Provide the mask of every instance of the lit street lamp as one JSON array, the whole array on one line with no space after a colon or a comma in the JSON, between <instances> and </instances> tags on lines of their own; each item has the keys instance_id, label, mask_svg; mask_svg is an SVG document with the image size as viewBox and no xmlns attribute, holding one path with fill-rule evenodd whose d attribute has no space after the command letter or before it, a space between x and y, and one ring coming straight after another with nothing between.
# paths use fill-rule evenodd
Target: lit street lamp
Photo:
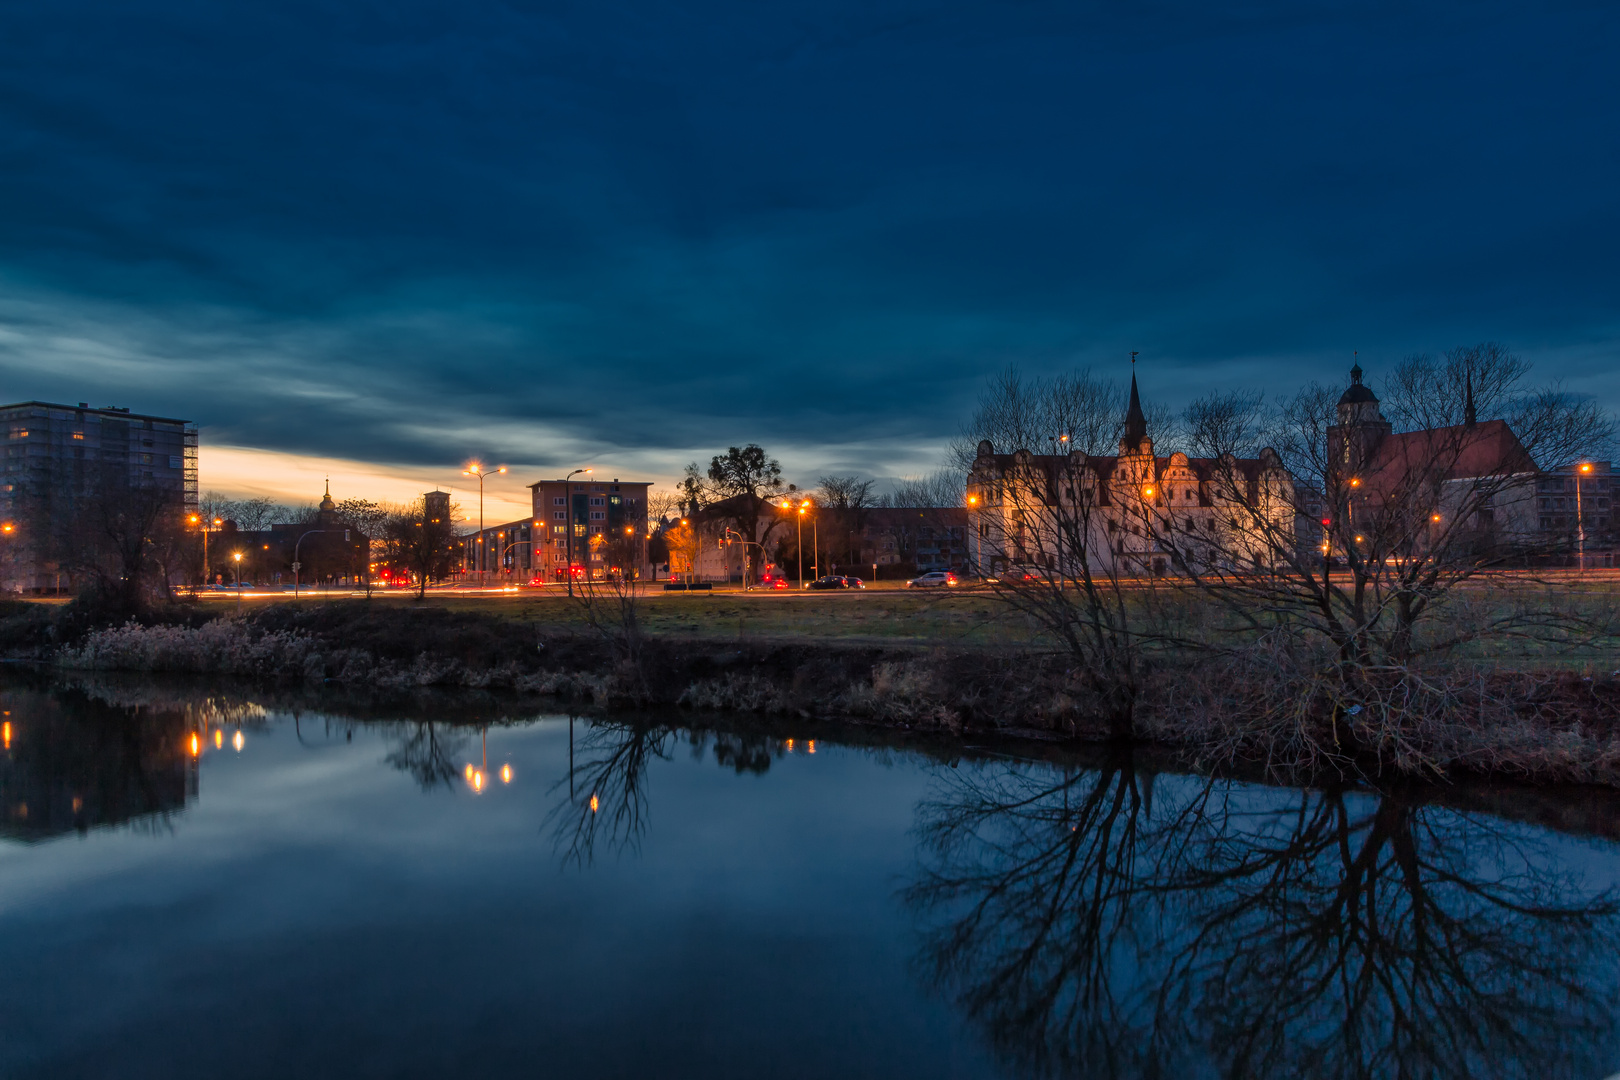
<instances>
[{"instance_id":1,"label":"lit street lamp","mask_svg":"<svg viewBox=\"0 0 1620 1080\"><path fill-rule=\"evenodd\" d=\"M484 518L483 505L485 472L480 463L474 462L464 471L464 475L476 476L479 481L479 544L478 548L479 570L479 585L481 589L484 582L484 569L487 562L487 546L484 536ZM501 473L508 472L506 467L499 467L496 472Z\"/></svg>"},{"instance_id":2,"label":"lit street lamp","mask_svg":"<svg viewBox=\"0 0 1620 1080\"><path fill-rule=\"evenodd\" d=\"M1584 529L1584 514L1582 506L1582 494L1581 481L1584 476L1591 473L1593 466L1589 463L1580 463L1575 472L1577 503L1578 553L1578 566L1579 572L1584 573L1585 568L1584 555L1585 534Z\"/></svg>"},{"instance_id":3,"label":"lit street lamp","mask_svg":"<svg viewBox=\"0 0 1620 1080\"><path fill-rule=\"evenodd\" d=\"M240 609L241 593L240 565L243 557L243 553L239 551L233 554L233 559L235 563L236 583L236 588L238 600L238 609Z\"/></svg>"},{"instance_id":4,"label":"lit street lamp","mask_svg":"<svg viewBox=\"0 0 1620 1080\"><path fill-rule=\"evenodd\" d=\"M808 587L803 575L802 524L808 508L813 504L807 499L798 505L796 517L797 525L798 576L801 589ZM780 505L783 510L792 510L794 506L791 500L784 500ZM818 541L818 535L813 531L813 542Z\"/></svg>"}]
</instances>

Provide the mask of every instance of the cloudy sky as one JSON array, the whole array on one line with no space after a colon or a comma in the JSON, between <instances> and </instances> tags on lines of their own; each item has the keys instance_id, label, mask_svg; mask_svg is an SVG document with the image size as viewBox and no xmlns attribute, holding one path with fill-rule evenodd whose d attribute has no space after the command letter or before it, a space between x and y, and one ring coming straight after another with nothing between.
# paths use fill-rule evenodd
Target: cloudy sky
<instances>
[{"instance_id":1,"label":"cloudy sky","mask_svg":"<svg viewBox=\"0 0 1620 1080\"><path fill-rule=\"evenodd\" d=\"M514 466L510 486L584 465L615 475L662 479L732 443L763 442L801 482L829 469L892 477L931 469L989 373L1010 363L1035 373L1086 365L1124 374L1136 348L1145 395L1174 405L1215 384L1283 389L1313 378L1341 380L1354 349L1372 374L1405 353L1498 338L1573 386L1620 406L1620 169L1620 17L1612 4L899 2L363 3L36 0L7 6L0 42L0 397L114 403L200 422L205 488L300 498L328 471L339 494L392 494L454 483L471 456Z\"/></svg>"}]
</instances>

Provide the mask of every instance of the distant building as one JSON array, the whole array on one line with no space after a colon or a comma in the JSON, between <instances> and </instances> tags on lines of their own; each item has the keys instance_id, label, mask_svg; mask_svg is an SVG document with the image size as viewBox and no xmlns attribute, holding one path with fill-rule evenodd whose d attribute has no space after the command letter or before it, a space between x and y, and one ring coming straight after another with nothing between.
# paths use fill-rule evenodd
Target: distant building
<instances>
[{"instance_id":1,"label":"distant building","mask_svg":"<svg viewBox=\"0 0 1620 1080\"><path fill-rule=\"evenodd\" d=\"M356 526L340 517L328 486L313 520L273 524L266 530L240 532L231 527L212 535L209 556L212 580L233 581L236 567L240 565L243 581L271 584L299 583L316 587L324 585L352 586L363 583L369 571L371 539ZM241 553L240 564L234 557Z\"/></svg>"},{"instance_id":2,"label":"distant building","mask_svg":"<svg viewBox=\"0 0 1620 1080\"><path fill-rule=\"evenodd\" d=\"M570 564L575 578L603 579L613 571L625 571L650 581L653 572L647 556L647 498L650 482L599 481L586 477L583 482L544 480L530 484L533 512L530 518L489 526L464 537L463 575L474 580L481 571L486 581L515 583L567 581Z\"/></svg>"},{"instance_id":3,"label":"distant building","mask_svg":"<svg viewBox=\"0 0 1620 1080\"><path fill-rule=\"evenodd\" d=\"M1090 455L1078 450L1065 454L1036 454L1025 448L999 454L989 441L981 442L967 482L968 517L972 524L972 562L990 574L1021 566L1079 572L1067 563L1083 550L1091 570L1135 575L1168 573L1174 558L1164 538L1170 535L1201 562L1240 567L1257 566L1266 557L1267 545L1249 532L1250 509L1234 506L1227 486L1241 484L1245 502L1267 515L1274 535L1293 535L1296 525L1294 482L1275 453L1263 449L1256 458L1209 459L1155 453L1133 374L1122 435L1116 455Z\"/></svg>"},{"instance_id":4,"label":"distant building","mask_svg":"<svg viewBox=\"0 0 1620 1080\"><path fill-rule=\"evenodd\" d=\"M971 563L968 510L960 507L937 508L875 508L863 510L859 538L863 568L894 566L923 572L944 569L962 570ZM861 568L857 568L845 568L858 575Z\"/></svg>"},{"instance_id":5,"label":"distant building","mask_svg":"<svg viewBox=\"0 0 1620 1080\"><path fill-rule=\"evenodd\" d=\"M1536 521L1543 538L1543 547L1549 550L1571 553L1578 564L1584 551L1584 565L1588 567L1612 567L1616 565L1615 552L1620 540L1612 508L1613 482L1611 461L1581 462L1539 474L1536 483Z\"/></svg>"},{"instance_id":6,"label":"distant building","mask_svg":"<svg viewBox=\"0 0 1620 1080\"><path fill-rule=\"evenodd\" d=\"M1379 398L1363 382L1363 370L1357 365L1350 370L1351 383L1337 403L1337 423L1327 431L1327 459L1341 489L1349 492L1348 510L1355 521L1399 521L1403 516L1442 522L1448 530L1461 526L1482 556L1541 554L1553 525L1538 522L1538 488L1563 485L1557 474L1544 475L1504 419L1476 421L1471 386L1465 389L1466 402L1462 424L1398 432L1381 415ZM1421 530L1410 530L1413 548L1422 549ZM1607 489L1603 485L1604 522L1607 526Z\"/></svg>"},{"instance_id":7,"label":"distant building","mask_svg":"<svg viewBox=\"0 0 1620 1080\"><path fill-rule=\"evenodd\" d=\"M72 498L102 492L117 497L137 491L171 503L177 527L196 510L198 496L197 427L184 419L132 413L127 408L76 406L32 401L0 407L0 429L5 441L4 475L0 487L0 584L6 591L45 591L76 588L49 541L63 523L53 519Z\"/></svg>"}]
</instances>

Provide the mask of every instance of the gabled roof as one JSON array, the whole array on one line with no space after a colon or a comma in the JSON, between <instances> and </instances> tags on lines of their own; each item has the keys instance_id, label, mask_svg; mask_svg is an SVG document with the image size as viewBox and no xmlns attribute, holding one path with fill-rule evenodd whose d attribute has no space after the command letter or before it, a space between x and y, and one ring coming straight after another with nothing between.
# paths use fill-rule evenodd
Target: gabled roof
<instances>
[{"instance_id":1,"label":"gabled roof","mask_svg":"<svg viewBox=\"0 0 1620 1080\"><path fill-rule=\"evenodd\" d=\"M1430 474L1436 479L1446 481L1462 479L1498 477L1538 471L1535 463L1506 422L1497 418L1482 423L1388 434L1382 438L1363 470L1362 481L1375 492L1391 490L1419 475Z\"/></svg>"}]
</instances>

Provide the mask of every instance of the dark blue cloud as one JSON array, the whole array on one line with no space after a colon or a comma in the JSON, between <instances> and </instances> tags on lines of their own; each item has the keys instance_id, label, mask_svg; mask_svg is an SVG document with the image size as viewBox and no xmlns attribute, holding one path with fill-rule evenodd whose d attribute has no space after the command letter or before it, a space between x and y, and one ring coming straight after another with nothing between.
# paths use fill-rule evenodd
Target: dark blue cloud
<instances>
[{"instance_id":1,"label":"dark blue cloud","mask_svg":"<svg viewBox=\"0 0 1620 1080\"><path fill-rule=\"evenodd\" d=\"M1609 5L858 3L777 4L105 4L68 1L9 9L0 41L0 280L8 286L0 353L14 396L118 397L199 417L217 440L427 464L482 451L529 462L617 452L651 467L701 448L757 438L801 460L919 467L964 412L983 374L1000 365L1117 364L1135 347L1166 398L1229 379L1272 386L1337 373L1354 347L1375 366L1408 351L1500 337L1585 387L1616 398L1617 128L1620 28ZM64 339L87 341L96 363L73 364Z\"/></svg>"}]
</instances>

